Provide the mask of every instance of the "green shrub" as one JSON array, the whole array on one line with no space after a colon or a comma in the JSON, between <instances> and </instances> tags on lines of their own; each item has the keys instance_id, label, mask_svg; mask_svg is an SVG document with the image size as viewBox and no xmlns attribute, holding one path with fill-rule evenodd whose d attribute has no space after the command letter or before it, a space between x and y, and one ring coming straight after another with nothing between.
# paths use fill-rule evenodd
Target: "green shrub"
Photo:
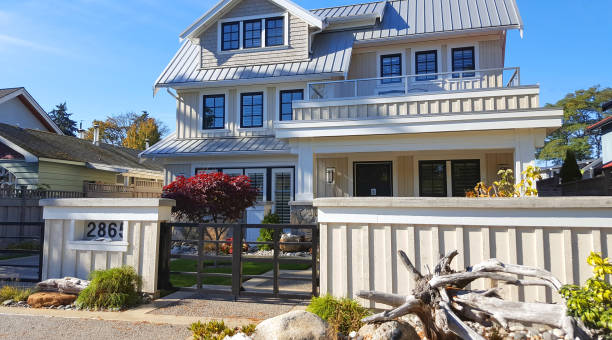
<instances>
[{"instance_id":1,"label":"green shrub","mask_svg":"<svg viewBox=\"0 0 612 340\"><path fill-rule=\"evenodd\" d=\"M564 285L559 292L566 300L566 304L568 308L568 314L580 319L589 327L604 330L609 336L612 331L612 286L606 279L606 275L612 274L612 265L607 258L602 258L601 253L592 252L587 259L587 263L593 267L594 276L585 282L585 286L581 287L574 285Z\"/></svg>"},{"instance_id":2,"label":"green shrub","mask_svg":"<svg viewBox=\"0 0 612 340\"><path fill-rule=\"evenodd\" d=\"M141 298L138 292L140 291L142 283L141 277L137 275L132 267L124 266L123 267L94 271L90 273L91 284L80 293L76 302L77 306L96 309L105 308L124 308L136 305L140 302Z\"/></svg>"},{"instance_id":3,"label":"green shrub","mask_svg":"<svg viewBox=\"0 0 612 340\"><path fill-rule=\"evenodd\" d=\"M357 331L364 325L360 320L371 314L369 310L362 306L357 301L347 298L338 299L328 294L321 297L313 297L306 310L321 317L323 320L327 321L334 335L339 333L347 335L352 331Z\"/></svg>"},{"instance_id":4,"label":"green shrub","mask_svg":"<svg viewBox=\"0 0 612 340\"><path fill-rule=\"evenodd\" d=\"M575 154L571 149L567 149L565 158L560 171L561 182L566 183L579 180L582 178L582 174L580 170L576 159Z\"/></svg>"},{"instance_id":5,"label":"green shrub","mask_svg":"<svg viewBox=\"0 0 612 340\"><path fill-rule=\"evenodd\" d=\"M6 300L21 301L27 301L28 297L35 291L32 289L27 289L6 285L0 288L0 303Z\"/></svg>"},{"instance_id":6,"label":"green shrub","mask_svg":"<svg viewBox=\"0 0 612 340\"><path fill-rule=\"evenodd\" d=\"M266 228L260 229L260 234L256 241L261 242L269 242L273 241L273 234L274 230ZM264 218L261 223L264 224L280 224L280 218L277 214L273 213L268 213ZM270 245L267 245L259 245L259 250L268 250L272 249Z\"/></svg>"},{"instance_id":7,"label":"green shrub","mask_svg":"<svg viewBox=\"0 0 612 340\"><path fill-rule=\"evenodd\" d=\"M251 324L247 325L237 328L231 329L225 325L224 321L217 321L213 320L213 321L202 323L199 321L191 324L190 329L192 332L194 340L223 340L227 336L234 336L237 332L241 332L247 335L251 335L255 329L255 325Z\"/></svg>"}]
</instances>

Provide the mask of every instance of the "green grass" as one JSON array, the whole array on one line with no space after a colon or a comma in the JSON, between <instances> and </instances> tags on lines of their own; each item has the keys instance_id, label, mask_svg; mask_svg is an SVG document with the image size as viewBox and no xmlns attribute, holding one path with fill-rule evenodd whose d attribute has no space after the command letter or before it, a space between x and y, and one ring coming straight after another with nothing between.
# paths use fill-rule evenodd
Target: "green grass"
<instances>
[{"instance_id":1,"label":"green grass","mask_svg":"<svg viewBox=\"0 0 612 340\"><path fill-rule=\"evenodd\" d=\"M273 269L272 263L268 263L242 262L242 273L245 275L260 275ZM170 262L170 271L191 272L196 272L197 261L188 259L177 259ZM171 274L170 281L174 287L189 287L195 285L197 282L195 275L179 274ZM204 266L204 272L209 273L232 273L231 262L225 262L217 261L218 267L212 267L213 261L205 261ZM231 278L217 277L203 277L203 284L231 286ZM302 270L310 268L310 264L280 264L280 270Z\"/></svg>"},{"instance_id":2,"label":"green grass","mask_svg":"<svg viewBox=\"0 0 612 340\"><path fill-rule=\"evenodd\" d=\"M19 258L33 256L36 254L13 254L11 255L0 255L0 260L5 260Z\"/></svg>"}]
</instances>

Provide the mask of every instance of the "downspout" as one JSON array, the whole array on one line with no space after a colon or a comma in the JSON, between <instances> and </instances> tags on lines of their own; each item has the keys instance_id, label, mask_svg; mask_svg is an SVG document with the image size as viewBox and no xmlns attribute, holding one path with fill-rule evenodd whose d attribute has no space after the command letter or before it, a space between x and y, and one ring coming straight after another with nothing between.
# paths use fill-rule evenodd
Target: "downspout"
<instances>
[{"instance_id":1,"label":"downspout","mask_svg":"<svg viewBox=\"0 0 612 340\"><path fill-rule=\"evenodd\" d=\"M177 100L180 101L181 101L180 97L178 97L178 95L172 92L171 92L170 88L166 88L167 93Z\"/></svg>"},{"instance_id":2,"label":"downspout","mask_svg":"<svg viewBox=\"0 0 612 340\"><path fill-rule=\"evenodd\" d=\"M328 25L327 20L328 19L325 19L321 22L323 23L322 27L318 30L309 33L309 45L308 50L311 55L313 53L312 48L312 44L314 39L314 35L315 35L322 32L327 26Z\"/></svg>"}]
</instances>

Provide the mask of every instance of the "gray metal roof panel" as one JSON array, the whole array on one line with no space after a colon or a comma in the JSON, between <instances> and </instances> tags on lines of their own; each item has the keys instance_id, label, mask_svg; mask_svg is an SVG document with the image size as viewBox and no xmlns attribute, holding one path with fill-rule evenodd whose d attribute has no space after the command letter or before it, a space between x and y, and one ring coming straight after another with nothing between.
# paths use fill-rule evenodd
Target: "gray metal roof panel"
<instances>
[{"instance_id":1,"label":"gray metal roof panel","mask_svg":"<svg viewBox=\"0 0 612 340\"><path fill-rule=\"evenodd\" d=\"M153 147L143 152L141 156L146 158L170 156L177 156L194 155L212 153L227 153L238 152L242 153L247 152L259 153L274 152L289 152L289 147L287 143L277 139L272 136L252 136L250 137L222 137L208 138L178 139L172 138L161 141Z\"/></svg>"}]
</instances>

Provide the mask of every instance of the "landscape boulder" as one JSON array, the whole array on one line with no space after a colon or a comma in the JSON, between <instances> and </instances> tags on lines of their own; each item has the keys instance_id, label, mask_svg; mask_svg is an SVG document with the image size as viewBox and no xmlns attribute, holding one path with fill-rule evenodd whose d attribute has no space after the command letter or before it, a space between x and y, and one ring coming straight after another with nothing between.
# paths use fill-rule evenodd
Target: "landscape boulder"
<instances>
[{"instance_id":1,"label":"landscape boulder","mask_svg":"<svg viewBox=\"0 0 612 340\"><path fill-rule=\"evenodd\" d=\"M90 281L82 280L78 278L70 277L63 277L65 278L50 279L37 283L37 288L42 291L51 292L57 292L69 294L78 294L89 285Z\"/></svg>"},{"instance_id":2,"label":"landscape boulder","mask_svg":"<svg viewBox=\"0 0 612 340\"><path fill-rule=\"evenodd\" d=\"M362 337L365 340L420 340L420 337L412 326L406 323L397 321L387 321L389 322L365 324L358 332L358 335Z\"/></svg>"},{"instance_id":3,"label":"landscape boulder","mask_svg":"<svg viewBox=\"0 0 612 340\"><path fill-rule=\"evenodd\" d=\"M67 305L71 305L76 300L77 296L73 294L67 294L56 292L39 292L33 294L29 296L27 302L31 307L36 308L46 307Z\"/></svg>"},{"instance_id":4,"label":"landscape boulder","mask_svg":"<svg viewBox=\"0 0 612 340\"><path fill-rule=\"evenodd\" d=\"M304 235L302 235L286 233L281 235L280 240L281 244L279 246L280 250L286 252L296 252L301 251L308 247L307 245L293 244L282 244L282 242L304 242Z\"/></svg>"},{"instance_id":5,"label":"landscape boulder","mask_svg":"<svg viewBox=\"0 0 612 340\"><path fill-rule=\"evenodd\" d=\"M293 311L266 320L258 324L252 336L253 340L322 340L327 339L328 326L326 322L316 315L305 311Z\"/></svg>"}]
</instances>

